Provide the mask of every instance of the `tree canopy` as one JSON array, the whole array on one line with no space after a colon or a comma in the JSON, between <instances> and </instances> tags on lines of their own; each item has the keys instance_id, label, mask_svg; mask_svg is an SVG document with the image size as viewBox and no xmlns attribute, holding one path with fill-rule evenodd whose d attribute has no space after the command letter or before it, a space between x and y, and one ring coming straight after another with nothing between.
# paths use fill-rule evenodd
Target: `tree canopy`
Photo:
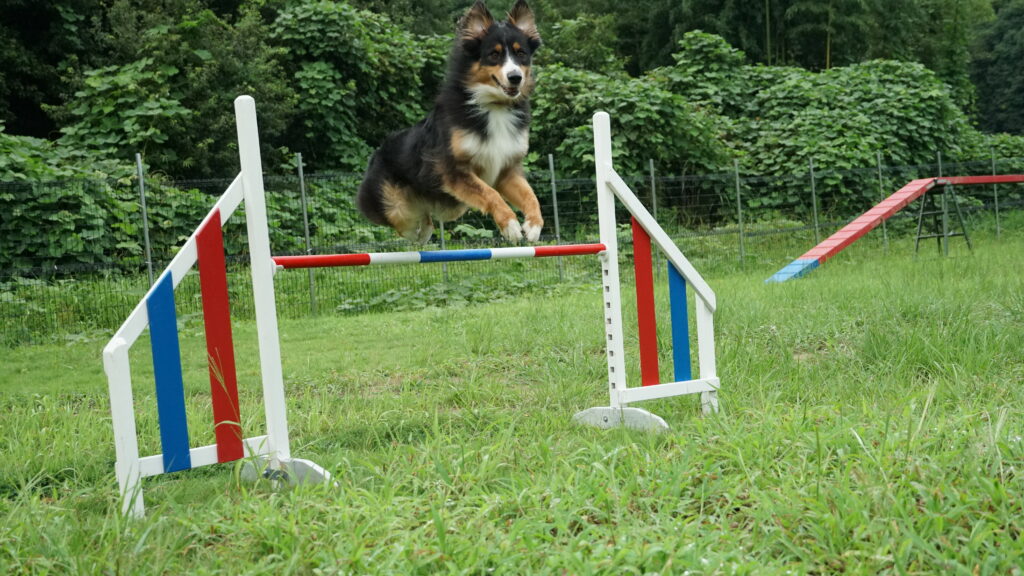
<instances>
[{"instance_id":1,"label":"tree canopy","mask_svg":"<svg viewBox=\"0 0 1024 576\"><path fill-rule=\"evenodd\" d=\"M875 150L885 148L895 161L915 163L938 148L967 150L984 137L973 128L1021 134L1024 82L1017 69L1024 54L1019 32L1024 23L1024 0L771 0L683 1L535 0L544 44L539 54L540 88L537 93L532 159L558 151L566 170L584 171L589 115L599 107L616 111L638 168L646 158L660 160L666 170L714 170L738 158L750 169L770 173L799 169L811 149L837 165L869 161ZM73 162L107 168L140 152L155 169L177 178L221 176L234 172L232 100L239 93L251 93L259 102L268 168L286 170L293 152L302 152L311 169L361 171L370 152L388 132L410 125L425 114L443 77L453 24L466 3L449 0L112 0L108 2L0 0L0 128L4 150L14 159L47 145L60 149L44 164ZM8 159L0 177L17 179L40 170ZM495 14L507 6L491 3Z\"/></svg>"}]
</instances>

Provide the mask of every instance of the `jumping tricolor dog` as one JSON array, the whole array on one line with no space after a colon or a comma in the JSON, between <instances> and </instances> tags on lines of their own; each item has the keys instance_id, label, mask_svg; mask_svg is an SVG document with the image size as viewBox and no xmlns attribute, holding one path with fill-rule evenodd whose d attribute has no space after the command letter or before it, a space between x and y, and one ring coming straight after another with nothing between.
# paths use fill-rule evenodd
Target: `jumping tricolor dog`
<instances>
[{"instance_id":1,"label":"jumping tricolor dog","mask_svg":"<svg viewBox=\"0 0 1024 576\"><path fill-rule=\"evenodd\" d=\"M431 113L415 126L390 135L373 155L357 196L358 209L372 222L393 227L403 238L424 244L432 236L434 218L442 222L456 220L471 207L491 215L504 238L514 242L539 240L543 223L539 203L523 173L522 162L528 150L530 115L529 97L535 87L531 61L541 42L531 9L524 0L517 0L504 21L495 21L483 2L477 1L459 21L446 79ZM509 205L519 209L525 217L522 225Z\"/></svg>"}]
</instances>

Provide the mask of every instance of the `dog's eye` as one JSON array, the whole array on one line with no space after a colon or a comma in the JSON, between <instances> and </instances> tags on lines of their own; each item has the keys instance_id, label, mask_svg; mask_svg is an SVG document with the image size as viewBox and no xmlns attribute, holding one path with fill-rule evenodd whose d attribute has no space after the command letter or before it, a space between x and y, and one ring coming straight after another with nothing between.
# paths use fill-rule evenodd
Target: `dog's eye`
<instances>
[{"instance_id":1,"label":"dog's eye","mask_svg":"<svg viewBox=\"0 0 1024 576\"><path fill-rule=\"evenodd\" d=\"M500 52L496 51L491 51L488 57L491 61L495 61L495 62L499 60L501 55Z\"/></svg>"},{"instance_id":2,"label":"dog's eye","mask_svg":"<svg viewBox=\"0 0 1024 576\"><path fill-rule=\"evenodd\" d=\"M527 55L527 54L524 50L520 50L516 52L516 55L521 58L525 58Z\"/></svg>"}]
</instances>

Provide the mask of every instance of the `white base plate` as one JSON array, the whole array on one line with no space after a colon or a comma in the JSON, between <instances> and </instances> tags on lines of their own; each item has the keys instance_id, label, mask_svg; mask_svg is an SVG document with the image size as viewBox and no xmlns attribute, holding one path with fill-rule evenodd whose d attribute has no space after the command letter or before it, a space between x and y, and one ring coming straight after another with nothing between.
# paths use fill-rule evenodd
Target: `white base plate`
<instances>
[{"instance_id":1,"label":"white base plate","mask_svg":"<svg viewBox=\"0 0 1024 576\"><path fill-rule=\"evenodd\" d=\"M258 472L252 461L245 462L240 473L242 479L253 483L261 477L276 482L286 482L292 485L332 482L331 474L323 468L309 460L301 459L292 459L280 461L277 467L272 467L267 459L261 459L262 472Z\"/></svg>"},{"instance_id":2,"label":"white base plate","mask_svg":"<svg viewBox=\"0 0 1024 576\"><path fill-rule=\"evenodd\" d=\"M573 420L579 423L606 429L624 426L633 429L649 431L668 431L670 426L660 417L642 409L629 407L622 408L610 407L594 407L579 412L573 416Z\"/></svg>"}]
</instances>

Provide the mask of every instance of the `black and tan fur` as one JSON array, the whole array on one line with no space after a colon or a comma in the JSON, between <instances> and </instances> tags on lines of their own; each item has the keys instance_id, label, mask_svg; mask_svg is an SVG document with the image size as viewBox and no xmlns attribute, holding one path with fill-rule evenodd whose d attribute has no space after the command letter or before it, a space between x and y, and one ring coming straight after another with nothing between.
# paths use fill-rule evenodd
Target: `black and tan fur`
<instances>
[{"instance_id":1,"label":"black and tan fur","mask_svg":"<svg viewBox=\"0 0 1024 576\"><path fill-rule=\"evenodd\" d=\"M491 215L503 237L511 241L538 240L543 224L538 201L523 174L522 161L528 150L530 114L529 97L535 87L531 59L541 42L531 9L524 0L517 0L504 21L495 21L482 1L477 1L460 20L445 82L430 114L415 126L390 135L372 157L356 200L361 212L372 222L393 227L404 237L423 244L432 236L434 219L451 222L472 207ZM509 204L524 213L522 226Z\"/></svg>"}]
</instances>

